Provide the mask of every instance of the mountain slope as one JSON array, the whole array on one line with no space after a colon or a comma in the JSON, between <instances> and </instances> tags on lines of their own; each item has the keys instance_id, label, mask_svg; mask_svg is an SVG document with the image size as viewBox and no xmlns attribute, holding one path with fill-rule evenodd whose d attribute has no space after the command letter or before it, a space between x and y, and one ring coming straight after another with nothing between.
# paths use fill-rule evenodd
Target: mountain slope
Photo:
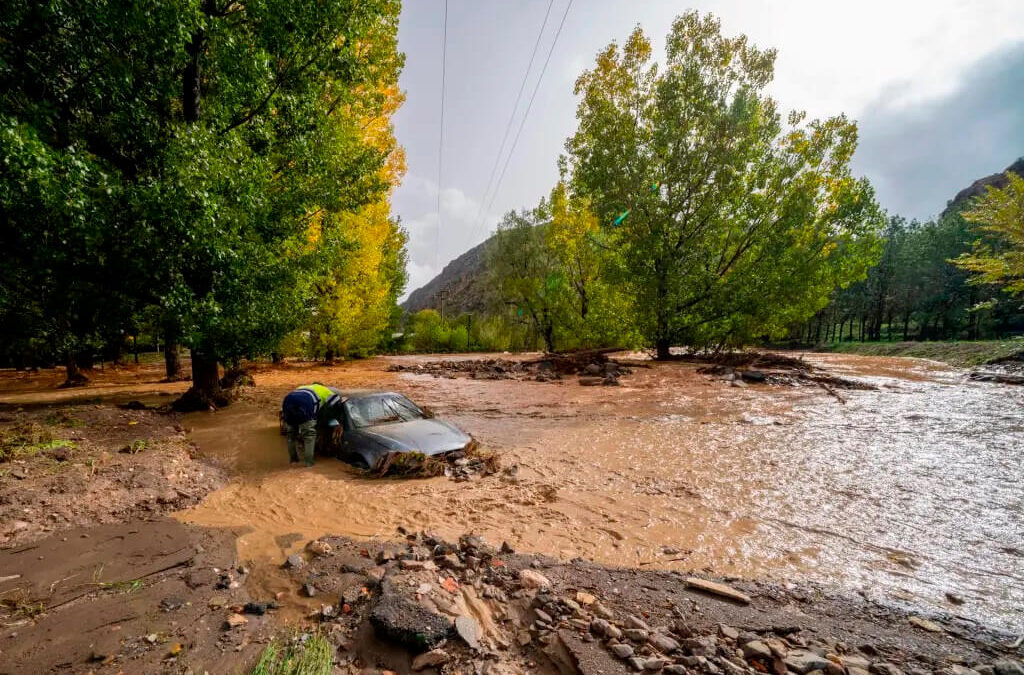
<instances>
[{"instance_id":1,"label":"mountain slope","mask_svg":"<svg viewBox=\"0 0 1024 675\"><path fill-rule=\"evenodd\" d=\"M950 213L959 211L964 209L968 201L983 194L988 186L999 188L1005 187L1008 183L1007 174L1011 172L1024 176L1024 157L1021 157L1003 171L976 180L968 187L958 192L954 198L948 202L946 208L941 215L944 216Z\"/></svg>"},{"instance_id":2,"label":"mountain slope","mask_svg":"<svg viewBox=\"0 0 1024 675\"><path fill-rule=\"evenodd\" d=\"M445 315L454 317L464 313L481 313L488 309L490 300L486 277L486 248L493 237L467 251L447 264L440 274L423 286L413 291L400 306L410 314L425 309L441 310L443 301Z\"/></svg>"}]
</instances>

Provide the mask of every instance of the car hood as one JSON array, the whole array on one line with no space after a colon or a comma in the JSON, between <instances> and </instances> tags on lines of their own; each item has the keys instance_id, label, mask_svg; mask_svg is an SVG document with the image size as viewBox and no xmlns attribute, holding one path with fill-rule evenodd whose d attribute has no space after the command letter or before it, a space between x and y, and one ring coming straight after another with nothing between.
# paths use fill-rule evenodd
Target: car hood
<instances>
[{"instance_id":1,"label":"car hood","mask_svg":"<svg viewBox=\"0 0 1024 675\"><path fill-rule=\"evenodd\" d=\"M421 419L405 422L393 423L361 428L360 432L382 444L390 451L417 451L429 456L461 449L471 440L469 436L449 423L436 419Z\"/></svg>"}]
</instances>

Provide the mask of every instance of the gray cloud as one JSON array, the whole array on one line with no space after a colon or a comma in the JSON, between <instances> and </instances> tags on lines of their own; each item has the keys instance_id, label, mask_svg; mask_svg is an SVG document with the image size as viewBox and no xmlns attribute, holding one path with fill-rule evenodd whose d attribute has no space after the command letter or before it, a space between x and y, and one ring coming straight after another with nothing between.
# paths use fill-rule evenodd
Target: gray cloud
<instances>
[{"instance_id":1,"label":"gray cloud","mask_svg":"<svg viewBox=\"0 0 1024 675\"><path fill-rule=\"evenodd\" d=\"M978 178L1000 171L1024 154L1024 43L1018 43L982 59L966 70L954 90L940 97L901 107L891 107L886 99L899 95L895 87L866 108L859 117L860 144L854 160L854 170L869 177L875 186L880 203L891 213L924 220L937 215L957 192Z\"/></svg>"}]
</instances>

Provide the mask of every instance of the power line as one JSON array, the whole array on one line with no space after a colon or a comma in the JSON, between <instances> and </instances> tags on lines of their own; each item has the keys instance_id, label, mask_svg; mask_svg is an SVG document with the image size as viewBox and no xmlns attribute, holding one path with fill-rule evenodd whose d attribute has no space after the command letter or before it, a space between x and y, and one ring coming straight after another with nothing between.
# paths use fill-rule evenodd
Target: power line
<instances>
[{"instance_id":1,"label":"power line","mask_svg":"<svg viewBox=\"0 0 1024 675\"><path fill-rule=\"evenodd\" d=\"M439 244L442 216L441 217L443 154L446 77L447 26L448 12L448 0L444 0L444 14L442 48L441 106L440 111L440 125L438 159L437 202L437 214L438 220L435 235L435 247L434 268L437 269L439 260Z\"/></svg>"},{"instance_id":2,"label":"power line","mask_svg":"<svg viewBox=\"0 0 1024 675\"><path fill-rule=\"evenodd\" d=\"M525 125L544 76L548 67L550 60L563 28L568 14L574 1L569 0L554 38L548 52L543 66L532 93L527 107L516 134L495 188L487 207L488 212L500 191L500 187Z\"/></svg>"},{"instance_id":3,"label":"power line","mask_svg":"<svg viewBox=\"0 0 1024 675\"><path fill-rule=\"evenodd\" d=\"M477 218L478 226L482 216L485 202L489 194L509 136L528 78L536 57L540 43L550 15L554 0L549 0L546 13L535 42L528 65L526 69L500 145L484 192L481 197Z\"/></svg>"}]
</instances>

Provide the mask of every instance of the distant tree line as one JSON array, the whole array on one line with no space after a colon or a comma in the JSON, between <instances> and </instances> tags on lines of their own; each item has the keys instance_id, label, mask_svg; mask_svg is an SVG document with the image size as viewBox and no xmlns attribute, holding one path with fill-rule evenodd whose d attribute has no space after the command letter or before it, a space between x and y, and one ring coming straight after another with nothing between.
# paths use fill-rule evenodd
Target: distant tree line
<instances>
[{"instance_id":1,"label":"distant tree line","mask_svg":"<svg viewBox=\"0 0 1024 675\"><path fill-rule=\"evenodd\" d=\"M1024 179L1010 172L1006 187L992 188L973 202L954 206L936 220L923 223L891 217L887 225L880 262L869 270L866 279L835 291L829 305L792 330L790 338L802 344L845 341L983 339L1024 334L1024 222Z\"/></svg>"}]
</instances>

